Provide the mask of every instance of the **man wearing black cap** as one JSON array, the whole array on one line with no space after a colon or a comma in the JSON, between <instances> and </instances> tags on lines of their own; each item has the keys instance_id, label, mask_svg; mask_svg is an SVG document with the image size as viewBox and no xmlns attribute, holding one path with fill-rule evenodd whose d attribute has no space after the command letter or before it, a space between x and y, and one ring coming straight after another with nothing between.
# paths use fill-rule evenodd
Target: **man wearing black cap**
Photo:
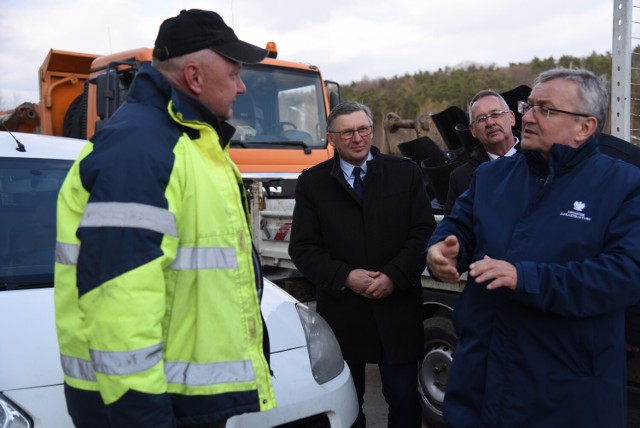
<instances>
[{"instance_id":1,"label":"man wearing black cap","mask_svg":"<svg viewBox=\"0 0 640 428\"><path fill-rule=\"evenodd\" d=\"M102 130L94 136L70 171L59 196L55 283L56 320L68 410L76 427L223 427L227 419L236 414L267 410L276 406L268 362L268 341L259 308L263 277L251 239L246 198L240 173L229 157L227 145L235 129L224 120L231 118L235 96L247 90L239 75L242 63L257 63L266 57L267 51L239 40L217 13L199 10L185 10L161 24L153 53L153 65L145 64L136 76L127 99Z\"/></svg>"}]
</instances>

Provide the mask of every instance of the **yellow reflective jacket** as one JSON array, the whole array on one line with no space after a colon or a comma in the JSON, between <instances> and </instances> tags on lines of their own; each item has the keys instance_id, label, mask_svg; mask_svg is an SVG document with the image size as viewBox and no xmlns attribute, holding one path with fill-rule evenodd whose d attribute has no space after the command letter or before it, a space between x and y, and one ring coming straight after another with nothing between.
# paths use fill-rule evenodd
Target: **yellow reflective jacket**
<instances>
[{"instance_id":1,"label":"yellow reflective jacket","mask_svg":"<svg viewBox=\"0 0 640 428\"><path fill-rule=\"evenodd\" d=\"M230 158L221 134L229 138L234 129L226 123L220 123L198 102L174 90L156 70L145 66L138 74L127 100L106 126L86 146L68 174L58 198L55 279L56 324L66 384L84 391L99 391L105 404L117 403L126 409L127 391L133 390L154 397L168 393L178 422L199 423L224 419L239 413L270 409L276 405L268 365L263 352L263 326L260 314L258 291L262 283L252 246L246 197L239 171Z\"/></svg>"}]
</instances>

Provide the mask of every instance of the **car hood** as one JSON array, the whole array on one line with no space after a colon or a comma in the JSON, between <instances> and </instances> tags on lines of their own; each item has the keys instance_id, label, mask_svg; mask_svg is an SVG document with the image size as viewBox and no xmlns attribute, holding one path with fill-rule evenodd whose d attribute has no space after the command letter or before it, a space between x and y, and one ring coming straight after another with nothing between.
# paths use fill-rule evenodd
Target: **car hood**
<instances>
[{"instance_id":1,"label":"car hood","mask_svg":"<svg viewBox=\"0 0 640 428\"><path fill-rule=\"evenodd\" d=\"M295 307L298 301L279 287L274 284L265 278L265 285L261 303L262 313L266 323L269 335L271 353L281 352L287 350L306 346L306 339L299 316Z\"/></svg>"},{"instance_id":2,"label":"car hood","mask_svg":"<svg viewBox=\"0 0 640 428\"><path fill-rule=\"evenodd\" d=\"M1 343L0 362L0 391L38 386L60 384L63 378L55 329L53 297L53 288L24 290L6 291L0 292L0 339Z\"/></svg>"},{"instance_id":3,"label":"car hood","mask_svg":"<svg viewBox=\"0 0 640 428\"><path fill-rule=\"evenodd\" d=\"M6 291L0 293L0 391L50 385L61 384L63 380L55 327L53 296L53 288ZM261 306L263 314L269 333L271 353L275 353L306 346L306 340L295 306L297 302L294 298L266 279Z\"/></svg>"}]
</instances>

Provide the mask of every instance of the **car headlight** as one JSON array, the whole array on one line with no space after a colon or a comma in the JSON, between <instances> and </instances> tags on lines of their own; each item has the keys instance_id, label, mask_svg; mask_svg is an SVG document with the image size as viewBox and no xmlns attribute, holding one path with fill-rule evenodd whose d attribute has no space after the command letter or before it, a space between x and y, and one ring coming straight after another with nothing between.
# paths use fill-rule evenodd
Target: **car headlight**
<instances>
[{"instance_id":1,"label":"car headlight","mask_svg":"<svg viewBox=\"0 0 640 428\"><path fill-rule=\"evenodd\" d=\"M30 428L33 426L30 420L21 410L2 395L0 393L0 428Z\"/></svg>"},{"instance_id":2,"label":"car headlight","mask_svg":"<svg viewBox=\"0 0 640 428\"><path fill-rule=\"evenodd\" d=\"M333 332L325 320L314 311L301 304L296 304L296 308L302 324L305 334L312 372L315 379L320 385L338 376L344 369L344 360L337 340Z\"/></svg>"}]
</instances>

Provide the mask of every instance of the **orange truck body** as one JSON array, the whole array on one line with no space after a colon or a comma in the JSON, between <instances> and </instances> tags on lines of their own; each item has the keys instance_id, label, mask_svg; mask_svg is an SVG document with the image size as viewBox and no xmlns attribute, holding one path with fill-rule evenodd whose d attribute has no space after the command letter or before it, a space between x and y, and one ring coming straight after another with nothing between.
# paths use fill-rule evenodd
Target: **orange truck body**
<instances>
[{"instance_id":1,"label":"orange truck body","mask_svg":"<svg viewBox=\"0 0 640 428\"><path fill-rule=\"evenodd\" d=\"M62 136L65 116L71 104L83 91L85 82L89 77L89 72L92 62L98 57L97 55L56 50L50 50L38 72L40 99L39 107L37 111L40 118L40 125L39 134Z\"/></svg>"},{"instance_id":2,"label":"orange truck body","mask_svg":"<svg viewBox=\"0 0 640 428\"><path fill-rule=\"evenodd\" d=\"M263 173L269 175L298 173L307 168L333 156L333 148L326 142L326 118L330 109L330 99L334 102L339 99L339 88L336 83L324 81L318 68L310 65L276 59L275 44L270 43L271 55L259 64L243 67L242 77L248 89L247 94L239 95L236 104L251 105L254 109L253 116L235 113L231 123L239 126L241 119L251 117L257 122L255 110L261 115L264 122L269 121L279 128L260 135L260 125L254 123L249 125L243 124L232 140L230 151L231 157L243 173ZM19 131L89 139L100 124L105 122L113 111L107 113L105 118L99 106L110 101L100 98L106 93L121 92L112 110L125 100L127 87L123 86L100 92L100 76L130 71L128 84L140 65L151 60L151 50L146 47L107 55L99 55L58 50L50 50L39 70L39 103L31 105L39 120L32 120L30 125L24 121ZM253 92L260 95L262 106L256 103L257 96L247 103Z\"/></svg>"}]
</instances>

